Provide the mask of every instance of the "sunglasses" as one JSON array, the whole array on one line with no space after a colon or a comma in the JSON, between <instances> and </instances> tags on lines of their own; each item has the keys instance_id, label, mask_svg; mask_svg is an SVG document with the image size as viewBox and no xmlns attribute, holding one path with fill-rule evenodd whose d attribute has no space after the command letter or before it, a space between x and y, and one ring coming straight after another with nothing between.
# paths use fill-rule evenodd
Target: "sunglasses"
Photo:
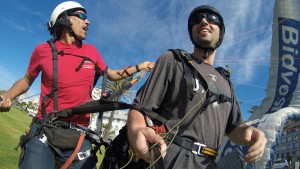
<instances>
[{"instance_id":1,"label":"sunglasses","mask_svg":"<svg viewBox=\"0 0 300 169\"><path fill-rule=\"evenodd\" d=\"M205 14L199 14L193 17L191 21L192 26L193 25L201 23L202 19L205 18L207 22L212 23L216 23L214 24L220 25L220 21L218 17L216 15L207 13L203 13Z\"/></svg>"},{"instance_id":2,"label":"sunglasses","mask_svg":"<svg viewBox=\"0 0 300 169\"><path fill-rule=\"evenodd\" d=\"M86 20L87 19L87 15L83 13L79 12L74 12L76 13L69 14L69 16L75 16L83 20Z\"/></svg>"}]
</instances>

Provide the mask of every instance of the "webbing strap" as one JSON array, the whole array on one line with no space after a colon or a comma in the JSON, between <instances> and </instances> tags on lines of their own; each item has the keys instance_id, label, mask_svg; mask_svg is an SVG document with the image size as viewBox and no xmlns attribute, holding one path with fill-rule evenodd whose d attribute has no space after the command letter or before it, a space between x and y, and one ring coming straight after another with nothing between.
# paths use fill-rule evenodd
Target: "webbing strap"
<instances>
[{"instance_id":1,"label":"webbing strap","mask_svg":"<svg viewBox=\"0 0 300 169\"><path fill-rule=\"evenodd\" d=\"M186 82L187 86L187 94L189 99L192 99L194 95L194 91L193 90L194 86L193 77L193 72L191 72L195 69L190 68L191 59L190 55L186 52L182 50L178 49L169 49L169 51L171 51L175 57L179 59L182 63L184 72L184 78Z\"/></svg>"},{"instance_id":2,"label":"webbing strap","mask_svg":"<svg viewBox=\"0 0 300 169\"><path fill-rule=\"evenodd\" d=\"M70 157L66 162L60 169L67 169L67 168L72 162L76 156L80 149L85 137L85 134L83 133L81 133L77 144L75 149Z\"/></svg>"},{"instance_id":3,"label":"webbing strap","mask_svg":"<svg viewBox=\"0 0 300 169\"><path fill-rule=\"evenodd\" d=\"M107 78L108 74L108 67L106 67L103 73L102 87L101 94L100 99L106 91Z\"/></svg>"},{"instance_id":4,"label":"webbing strap","mask_svg":"<svg viewBox=\"0 0 300 169\"><path fill-rule=\"evenodd\" d=\"M58 87L57 83L58 73L58 58L57 54L58 52L53 39L49 39L51 40L46 41L50 44L53 56L52 58L53 62L53 74L52 85L52 89L50 93L45 96L42 100L41 108L42 110L42 117L44 118L46 115L46 111L45 104L46 100L47 100L53 96L54 102L54 106L53 111L56 112L58 111L58 97L57 93Z\"/></svg>"},{"instance_id":5,"label":"webbing strap","mask_svg":"<svg viewBox=\"0 0 300 169\"><path fill-rule=\"evenodd\" d=\"M184 137L177 136L173 137L175 136L172 134L168 134L167 138L169 141L173 140L173 144L174 143L179 146L183 148L193 152L195 154L201 156L206 156L215 158L218 154L216 150L212 148L208 147L205 145L197 142L193 142L183 138Z\"/></svg>"},{"instance_id":6,"label":"webbing strap","mask_svg":"<svg viewBox=\"0 0 300 169\"><path fill-rule=\"evenodd\" d=\"M86 114L86 112L93 113L97 112L101 112L117 110L125 109L129 109L131 108L136 109L133 105L125 103L126 102L116 101L109 101L102 99L98 100L97 100L89 102L82 104L82 105L67 109L62 110L54 114L57 117L68 117L71 115L75 115Z\"/></svg>"}]
</instances>

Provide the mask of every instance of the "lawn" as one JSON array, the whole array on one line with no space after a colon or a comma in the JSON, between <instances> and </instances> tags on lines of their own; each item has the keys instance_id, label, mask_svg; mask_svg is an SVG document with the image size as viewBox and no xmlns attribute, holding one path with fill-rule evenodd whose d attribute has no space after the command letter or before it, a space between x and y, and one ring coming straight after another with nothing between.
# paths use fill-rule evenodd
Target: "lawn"
<instances>
[{"instance_id":1,"label":"lawn","mask_svg":"<svg viewBox=\"0 0 300 169\"><path fill-rule=\"evenodd\" d=\"M26 129L29 129L29 124L31 123L32 117L28 115L28 114L13 107L12 107L10 111L5 113L0 113L0 131L1 135L0 140L0 169L14 169L18 168L18 159L20 151L20 148L17 152L13 149L18 145L20 136L24 134ZM98 155L99 163L97 164L97 168L99 168L101 162L103 157L101 157L98 151L97 157Z\"/></svg>"},{"instance_id":2,"label":"lawn","mask_svg":"<svg viewBox=\"0 0 300 169\"><path fill-rule=\"evenodd\" d=\"M13 107L12 107L10 111L5 113L0 113L0 131L1 135L0 144L0 164L1 164L0 168L3 169L14 169L18 168L18 159L20 151L20 148L17 152L13 149L18 145L20 136L24 134L26 129L29 129L29 125L32 119L32 117L27 115L27 113L21 111Z\"/></svg>"}]
</instances>

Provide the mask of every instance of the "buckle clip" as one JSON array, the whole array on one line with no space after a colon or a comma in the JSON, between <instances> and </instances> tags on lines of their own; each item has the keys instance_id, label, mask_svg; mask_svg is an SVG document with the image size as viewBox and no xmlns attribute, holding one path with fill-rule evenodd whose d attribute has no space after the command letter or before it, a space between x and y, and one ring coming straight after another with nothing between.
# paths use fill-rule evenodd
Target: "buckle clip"
<instances>
[{"instance_id":1,"label":"buckle clip","mask_svg":"<svg viewBox=\"0 0 300 169\"><path fill-rule=\"evenodd\" d=\"M85 151L87 152L79 152L77 155L77 156L80 161L90 156L90 150Z\"/></svg>"},{"instance_id":2,"label":"buckle clip","mask_svg":"<svg viewBox=\"0 0 300 169\"><path fill-rule=\"evenodd\" d=\"M69 124L69 128L72 129L77 129L76 125L74 124L76 123L70 122Z\"/></svg>"},{"instance_id":3,"label":"buckle clip","mask_svg":"<svg viewBox=\"0 0 300 169\"><path fill-rule=\"evenodd\" d=\"M207 146L198 142L194 142L194 147L196 146L197 147L196 151L197 150L196 152L193 147L192 153L193 153L200 156L205 157L206 155L207 154L203 154L202 151L203 148L207 147Z\"/></svg>"}]
</instances>

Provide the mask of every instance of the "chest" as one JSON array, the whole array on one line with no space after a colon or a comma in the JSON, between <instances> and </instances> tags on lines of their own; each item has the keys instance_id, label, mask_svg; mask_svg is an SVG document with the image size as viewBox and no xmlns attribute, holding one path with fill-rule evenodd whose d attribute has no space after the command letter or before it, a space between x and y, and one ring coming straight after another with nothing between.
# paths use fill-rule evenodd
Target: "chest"
<instances>
[{"instance_id":1,"label":"chest","mask_svg":"<svg viewBox=\"0 0 300 169\"><path fill-rule=\"evenodd\" d=\"M58 57L56 66L54 65L52 52L48 53L41 54L40 64L42 72L42 75L43 79L47 79L51 81L53 77L54 69L55 66L57 70L58 83L74 83L87 79L92 79L94 75L95 69L95 65L92 60L90 56L84 56L86 52L82 51L81 52L75 51L80 54L75 56L71 52L73 51L64 51L64 53L59 53L57 57Z\"/></svg>"}]
</instances>

